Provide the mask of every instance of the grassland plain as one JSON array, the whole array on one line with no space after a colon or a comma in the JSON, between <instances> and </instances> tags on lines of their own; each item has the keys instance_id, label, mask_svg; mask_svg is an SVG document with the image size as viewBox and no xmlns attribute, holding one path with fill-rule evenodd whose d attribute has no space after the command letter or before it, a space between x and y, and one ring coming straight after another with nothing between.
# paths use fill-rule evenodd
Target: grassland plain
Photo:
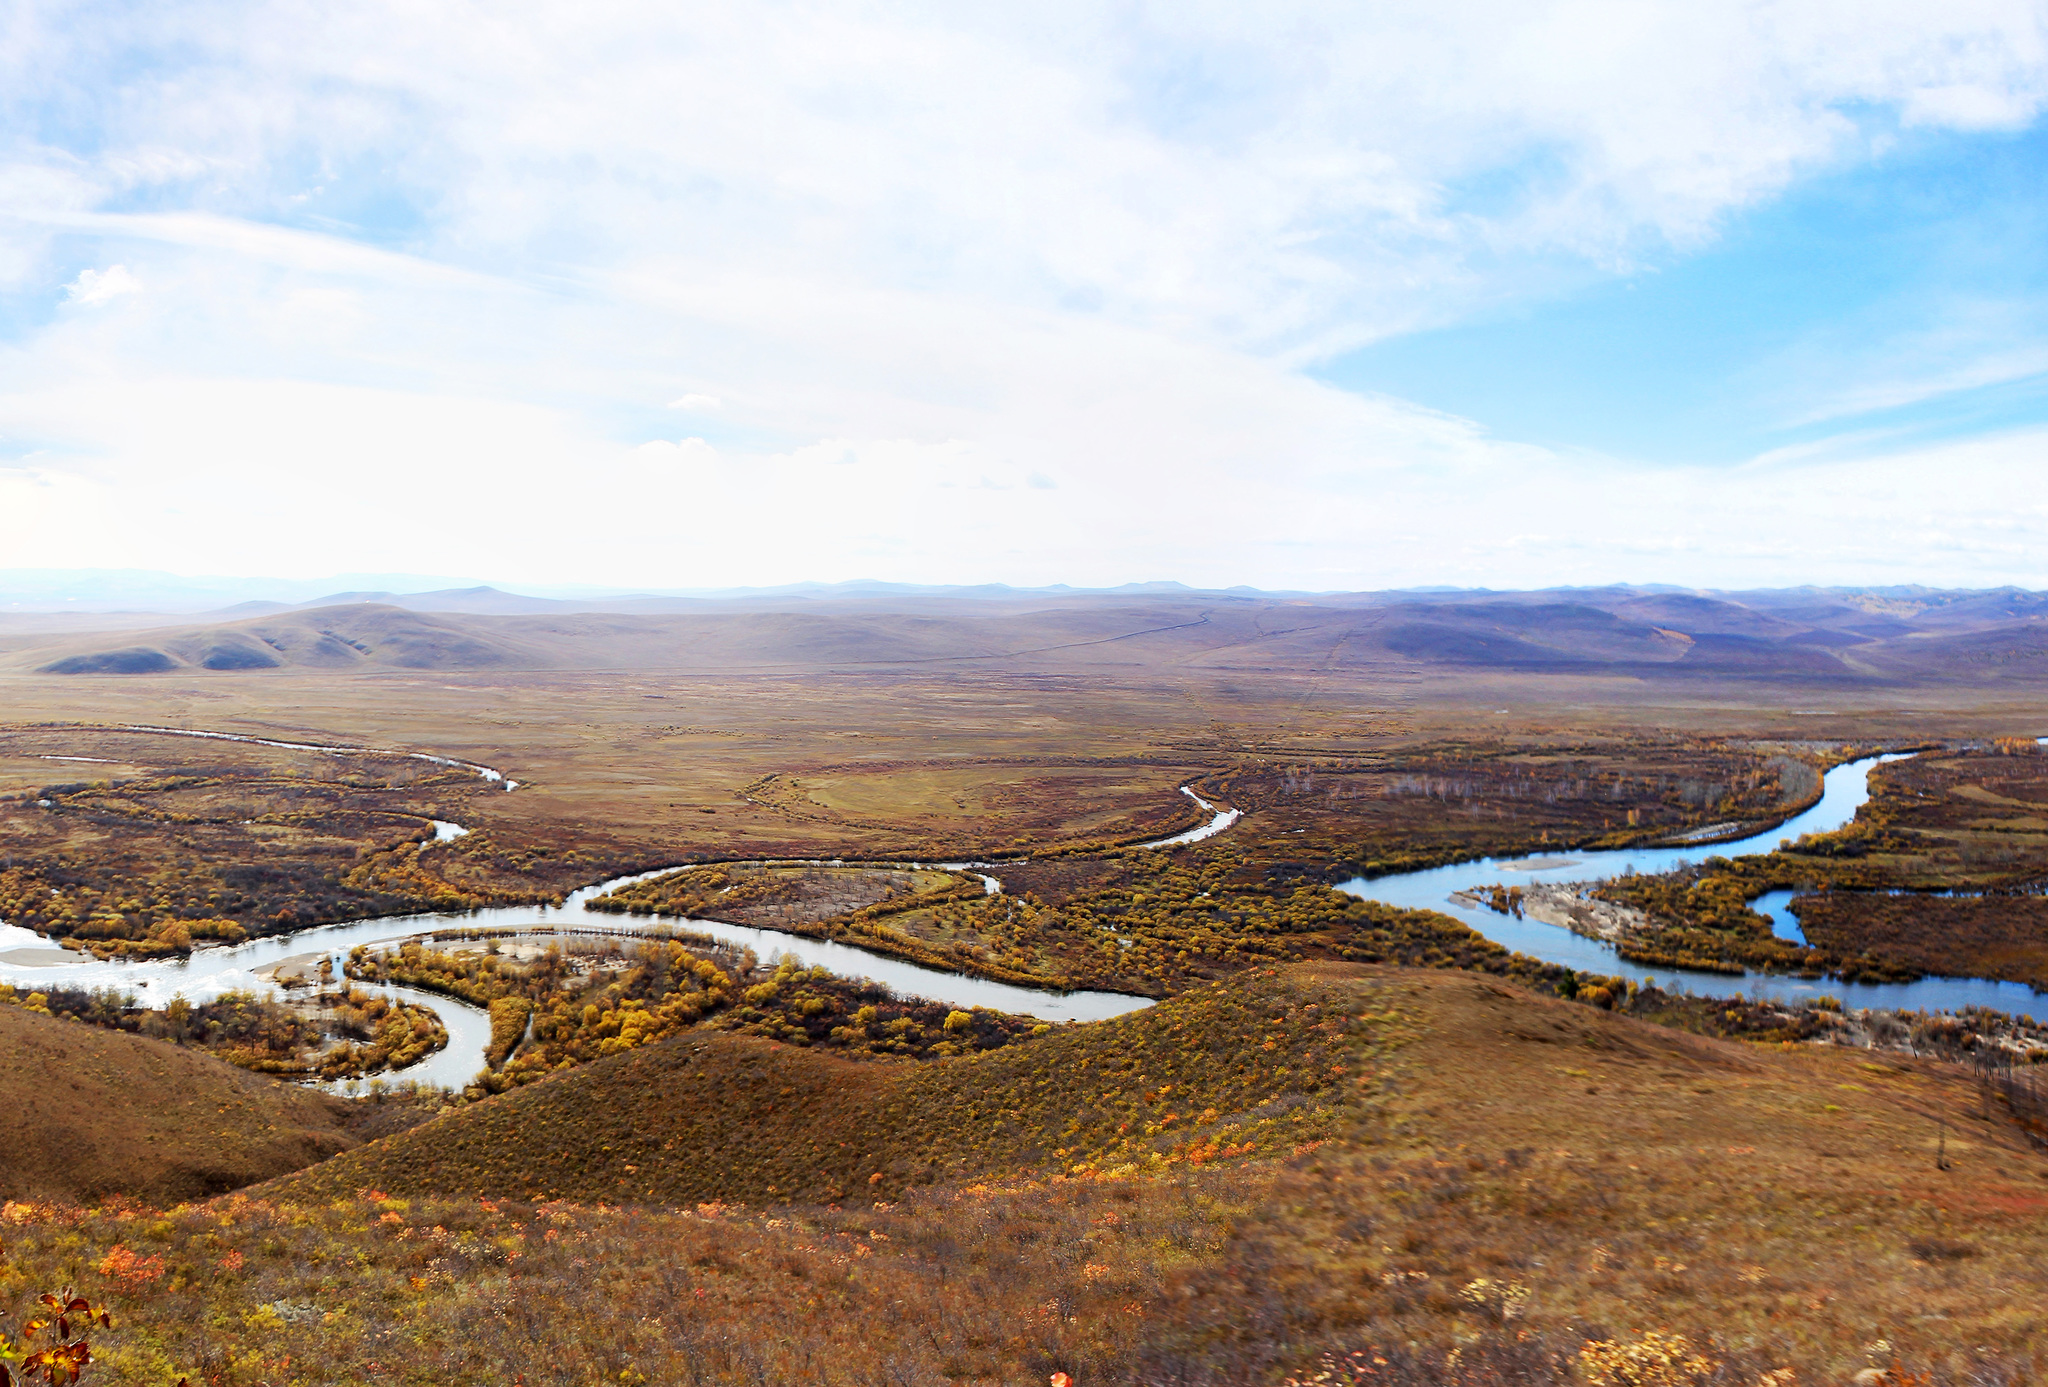
<instances>
[{"instance_id":1,"label":"grassland plain","mask_svg":"<svg viewBox=\"0 0 2048 1387\"><path fill-rule=\"evenodd\" d=\"M1270 975L1007 1051L922 1065L853 1062L744 1037L683 1038L581 1068L241 1195L175 1209L8 1207L9 1294L71 1276L107 1290L118 1320L99 1348L112 1381L294 1382L1013 1383L1067 1371L1083 1383L1273 1383L1358 1351L1356 1382L1590 1383L1585 1364L1654 1333L1683 1335L1702 1368L1669 1381L1832 1381L1892 1359L1944 1381L2029 1382L2043 1367L2048 1167L1965 1074L1937 1064L1836 1050L1742 1045L1688 1035L1466 974L1331 965ZM1234 1155L1160 1122L1186 1095L1265 1135ZM539 1201L503 1151L509 1138L530 1152L572 1151L555 1185L581 1197ZM951 1120L899 1135L889 1129L916 1082ZM677 1118L663 1151L626 1112ZM846 1199L803 1203L783 1191L845 1186ZM676 1198L625 1200L663 1180ZM1246 1034L1226 1051L1210 1039L1234 1026ZM746 1144L730 1164L719 1149L734 1133Z\"/></svg>"},{"instance_id":2,"label":"grassland plain","mask_svg":"<svg viewBox=\"0 0 2048 1387\"><path fill-rule=\"evenodd\" d=\"M892 830L790 815L754 794L771 762L794 775L815 760L803 748L812 689L793 689L779 706L796 728L748 751L746 766L712 755L686 767L657 752L655 770L688 781L727 773L721 808L645 817L631 795L599 815L564 823L561 788L471 736L444 750L505 763L522 785L511 795L459 774L387 757L333 757L72 725L14 732L11 798L0 802L8 865L0 871L0 912L105 952L171 952L214 934L263 933L346 916L548 899L608 873L739 850L792 856L853 855L890 845L903 858L972 851L1115 858L1114 843L1182 826L1193 805L1175 789L1190 780L1220 796L1241 795L1250 814L1230 840L1241 854L1232 889L1271 898L1258 911L1284 915L1299 881L1529 846L1644 840L1725 817L1766 818L1798 802L1814 756L1767 743L1649 733L1574 739L1551 733L1420 743L1278 766L1233 734L1164 746L1173 725L1142 734L1108 727L1132 691L1115 689L1082 698L1055 729L1008 727L994 738L1067 744L1067 771L1128 798L1108 837L1099 800L1067 797L1058 770L1046 747L961 759L963 744L987 725L920 723L921 757L891 752L866 769L869 819L899 789L906 798ZM1177 977L1232 966L1229 940L1202 942L1191 974L1180 943L1053 935L1038 902L1013 894L875 921L869 946L1009 980L1100 984L1157 994ZM925 772L944 761L951 795L975 775L992 782L980 835L962 844L927 822ZM275 719L255 732L319 739L384 742L383 729L278 727ZM567 777L573 799L613 781L610 755L580 762ZM451 842L430 841L428 819L454 818L474 831ZM94 781L52 781L51 767L91 766ZM1244 930L1223 929L1249 960L1267 955ZM939 684L918 691L928 702L957 703L957 690ZM624 715L616 688L585 715ZM1015 690L969 689L981 699ZM1113 866L1099 889L1117 891ZM849 708L830 709L841 729Z\"/></svg>"},{"instance_id":3,"label":"grassland plain","mask_svg":"<svg viewBox=\"0 0 2048 1387\"><path fill-rule=\"evenodd\" d=\"M215 673L61 679L0 669L0 695L18 723L140 722L426 749L506 768L523 790L478 804L465 822L494 829L608 835L698 861L777 856L933 857L1117 837L1140 831L1186 778L1235 766L1355 764L1434 743L1494 743L1529 750L1667 745L1694 736L1797 746L1997 735L2028 726L2037 705L2024 691L2001 686L1884 688L1834 698L1816 713L1810 691L1730 679L1683 692L1612 676L1472 670L1457 674L1279 664L1251 673L1133 660L1080 672L961 668L832 668L795 673L646 669ZM1412 817L1485 827L1513 821L1431 793L1408 796ZM790 809L743 792L770 775L796 780L818 807ZM1365 835L1329 835L1346 862ZM1590 817L1622 821L1633 804L1614 802ZM35 784L54 779L51 763L37 764ZM1679 767L1676 779L1719 779Z\"/></svg>"}]
</instances>

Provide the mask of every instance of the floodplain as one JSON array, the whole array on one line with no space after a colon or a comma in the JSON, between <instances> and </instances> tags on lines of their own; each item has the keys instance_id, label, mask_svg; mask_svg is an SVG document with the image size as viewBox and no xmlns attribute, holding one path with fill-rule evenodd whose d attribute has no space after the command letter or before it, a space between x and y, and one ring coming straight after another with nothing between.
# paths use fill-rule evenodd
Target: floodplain
<instances>
[{"instance_id":1,"label":"floodplain","mask_svg":"<svg viewBox=\"0 0 2048 1387\"><path fill-rule=\"evenodd\" d=\"M0 918L109 964L339 919L531 903L635 872L609 899L636 941L442 938L354 952L334 986L394 984L490 1011L492 1043L466 1092L318 1101L375 1118L297 1147L257 1141L280 1120L260 1104L221 1129L253 1153L245 1192L175 1209L175 1180L93 1179L46 1164L3 1168L12 1287L86 1271L121 1307L103 1359L120 1380L371 1382L402 1348L422 1381L711 1381L1097 1382L1586 1381L1602 1362L1685 1340L1668 1381L1839 1380L1870 1366L1949 1381L2023 1381L2043 1369L2048 1176L2048 1034L2000 1018L1847 1016L1643 985L1513 954L1446 914L1357 901L1334 882L1480 857L1697 842L1696 867L1600 888L1635 923L1616 956L1846 977L1951 974L2039 979L2047 764L2023 614L1930 601L1916 638L1834 639L1872 614L1622 592L1576 605L1504 595L1374 605L1181 597L1133 610L1097 605L495 621L339 610L318 618L352 654L316 668L288 631L23 633L0 669ZM1061 1025L923 1002L689 936L690 917L729 920L1030 987L1107 989L1158 1003L1115 1020ZM25 1091L64 1068L67 1033L294 1092L210 1057L243 1055L100 994L51 1003L19 986L5 1017L57 1048L8 1080ZM1763 856L1716 861L1713 841L1766 829L1812 802L1828 766L1892 750L1855 822ZM134 1152L154 1099L98 1049L85 1062L121 1092L65 1129L79 1150ZM1790 888L1807 942L1785 940L1748 902ZM1151 848L1208 818L1183 787L1242 816L1213 839ZM169 735L143 726L352 748L317 751ZM205 661L254 640L277 658Z\"/></svg>"}]
</instances>

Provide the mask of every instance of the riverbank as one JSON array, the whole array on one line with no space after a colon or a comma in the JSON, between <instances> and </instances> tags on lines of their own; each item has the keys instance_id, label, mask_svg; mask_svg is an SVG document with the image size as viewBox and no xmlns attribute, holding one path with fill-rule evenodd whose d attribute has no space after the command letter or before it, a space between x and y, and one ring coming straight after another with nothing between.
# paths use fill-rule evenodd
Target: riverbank
<instances>
[{"instance_id":1,"label":"riverbank","mask_svg":"<svg viewBox=\"0 0 2048 1387\"><path fill-rule=\"evenodd\" d=\"M1496 944L1545 963L1594 975L1611 975L1639 985L1662 981L1710 995L1743 995L1792 1004L1829 997L1848 1009L1887 1012L1960 1012L1968 1008L2010 1013L2034 1022L2048 1019L2048 1000L2022 984L1982 978L1931 977L1909 982L1875 983L1758 970L1735 963L1711 970L1674 961L1640 962L1629 957L1635 917L1611 916L1607 923L1622 935L1617 941L1557 924L1495 911L1484 903L1494 886L1513 880L1526 895L1539 886L1569 885L1592 879L1653 879L1698 862L1697 852L1680 849L1640 847L1575 853L1559 859L1484 859L1416 872L1344 882L1338 889L1357 898L1403 909L1434 910L1455 918ZM1770 831L1717 849L1717 857L1770 852L1780 843L1832 832L1849 824L1871 795L1869 773L1878 766L1906 759L1904 754L1886 753L1839 765L1825 773L1822 797L1812 808Z\"/></svg>"},{"instance_id":2,"label":"riverbank","mask_svg":"<svg viewBox=\"0 0 2048 1387\"><path fill-rule=\"evenodd\" d=\"M1820 979L1681 969L1628 959L1644 928L1639 918L1588 897L1581 883L1600 872L1661 871L1682 858L1678 849L1640 847L1462 864L1344 884L1342 894L1305 886L1282 892L1247 878L1243 853L1224 847L1184 854L1184 834L1092 863L1009 863L1004 872L1021 883L1017 893L965 863L946 864L961 885L925 910L893 959L876 949L899 941L847 939L826 920L813 929L782 930L704 919L716 901L691 901L687 920L654 914L647 930L687 926L767 960L790 955L802 966L881 983L908 997L1052 1022L1112 1016L1148 1004L1147 997L1103 989L1065 994L991 978L976 952L999 945L1005 957L1061 960L1058 969L1030 981L1114 980L1156 995L1263 962L1315 956L1501 971L1553 990L1572 991L1572 976L1677 982L1701 991L1763 990L1791 1003L1830 994L1852 1008L1931 1010L1973 1005L2034 1014L2021 1000L1961 979L1875 996ZM339 957L360 947L381 948L440 928L539 934L585 930L628 937L643 931L596 905L602 898L721 870L711 865L636 873L571 892L561 905L377 918L196 951L189 959L34 970L53 981L134 988L147 1001L250 985L261 971L298 958ZM1828 771L1816 805L1759 838L1822 832L1847 822L1868 796L1867 773L1883 756ZM464 1032L433 1064L434 1081L458 1088L477 1073L490 1036L489 1018L478 1010L450 1028ZM1517 881L1521 910L1500 914L1475 897L1488 878ZM1210 840L1241 821L1236 807L1213 804L1183 788L1212 818L1197 831ZM807 873L924 870L916 865L811 863L786 864ZM760 862L726 866L782 869Z\"/></svg>"}]
</instances>

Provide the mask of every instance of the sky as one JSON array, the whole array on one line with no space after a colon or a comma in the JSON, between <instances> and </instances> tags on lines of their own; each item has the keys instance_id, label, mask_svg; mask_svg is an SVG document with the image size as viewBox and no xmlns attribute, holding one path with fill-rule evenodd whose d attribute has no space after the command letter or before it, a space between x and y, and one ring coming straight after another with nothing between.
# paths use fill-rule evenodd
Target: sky
<instances>
[{"instance_id":1,"label":"sky","mask_svg":"<svg viewBox=\"0 0 2048 1387\"><path fill-rule=\"evenodd\" d=\"M0 2L0 568L120 568L208 574L447 573L523 587L695 588L833 580L1102 585L1148 580L1308 589L1606 583L2048 585L2048 5L1983 0L1680 4L1570 0L1094 4L636 3Z\"/></svg>"}]
</instances>

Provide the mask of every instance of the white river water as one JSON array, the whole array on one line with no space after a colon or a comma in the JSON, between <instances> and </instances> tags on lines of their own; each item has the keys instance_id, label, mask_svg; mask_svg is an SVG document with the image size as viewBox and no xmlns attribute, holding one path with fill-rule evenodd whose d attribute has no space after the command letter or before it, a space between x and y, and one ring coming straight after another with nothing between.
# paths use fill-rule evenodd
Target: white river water
<instances>
[{"instance_id":1,"label":"white river water","mask_svg":"<svg viewBox=\"0 0 2048 1387\"><path fill-rule=\"evenodd\" d=\"M897 992L959 1007L984 1007L1056 1021L1102 1019L1152 1005L1146 998L1106 992L1053 993L935 970L840 943L710 920L616 915L587 909L588 901L617 887L677 870L670 866L574 891L561 906L519 906L460 913L422 913L324 925L235 945L205 947L180 960L103 961L59 948L29 930L0 923L0 980L28 990L44 985L109 986L133 992L145 1006L161 1007L178 994L196 1002L234 990L271 990L260 971L289 960L341 959L356 945L383 946L436 931L507 930L622 936L683 928L752 950L765 962L787 955L844 976L869 978ZM1585 971L1688 986L1701 993L1798 999L1830 994L1858 1008L1953 1009L1973 1004L2048 1020L2048 1007L2025 985L1976 979L1934 978L1898 985L1851 984L1756 973L1741 976L1643 968L1621 961L1612 946L1551 925L1506 916L1451 899L1454 893L1500 882L1588 881L1633 871L1653 874L1705 858L1768 851L1782 841L1842 827L1868 799L1867 775L1886 755L1843 765L1826 773L1820 802L1776 828L1741 841L1684 848L1635 848L1533 859L1484 859L1431 870L1343 882L1338 889L1362 898L1452 914L1495 941L1533 957ZM371 989L435 1009L451 1035L447 1048L393 1076L457 1089L477 1074L490 1031L485 1012L445 997L399 986ZM516 785L491 768L423 753L273 741L230 734L135 728L339 754L396 754L464 768L511 789ZM1240 811L1211 804L1181 787L1212 819L1195 829L1140 845L1164 850L1212 837L1238 822ZM447 841L468 830L434 820L435 841ZM1776 919L1790 920L1776 894L1757 903ZM995 862L938 863L955 871L1001 867ZM991 896L1002 889L997 877L976 871Z\"/></svg>"},{"instance_id":2,"label":"white river water","mask_svg":"<svg viewBox=\"0 0 2048 1387\"><path fill-rule=\"evenodd\" d=\"M983 1007L1054 1021L1103 1019L1152 1005L1151 999L1101 991L1056 992L1022 987L934 969L831 941L705 919L631 916L589 910L587 902L615 888L677 870L667 867L599 883L574 892L559 906L515 906L467 912L421 913L323 925L235 944L200 947L184 958L136 961L100 959L56 947L46 938L19 926L0 923L0 979L26 991L51 986L111 987L133 993L143 1005L159 1009L177 995L196 1002L239 990L263 993L276 990L264 971L289 960L310 963L332 957L338 977L346 954L358 945L383 946L435 932L511 929L523 932L601 934L627 939L681 928L751 950L765 963L785 956L844 976L869 978L899 993L962 1008ZM450 1032L447 1047L388 1077L459 1089L478 1073L490 1034L486 1012L447 997L399 986L356 983L358 988L433 1008ZM999 879L973 868L998 866L992 863L937 864L978 876L990 896L1001 890ZM446 841L468 830L434 820L435 841ZM836 860L811 865L847 865Z\"/></svg>"}]
</instances>

